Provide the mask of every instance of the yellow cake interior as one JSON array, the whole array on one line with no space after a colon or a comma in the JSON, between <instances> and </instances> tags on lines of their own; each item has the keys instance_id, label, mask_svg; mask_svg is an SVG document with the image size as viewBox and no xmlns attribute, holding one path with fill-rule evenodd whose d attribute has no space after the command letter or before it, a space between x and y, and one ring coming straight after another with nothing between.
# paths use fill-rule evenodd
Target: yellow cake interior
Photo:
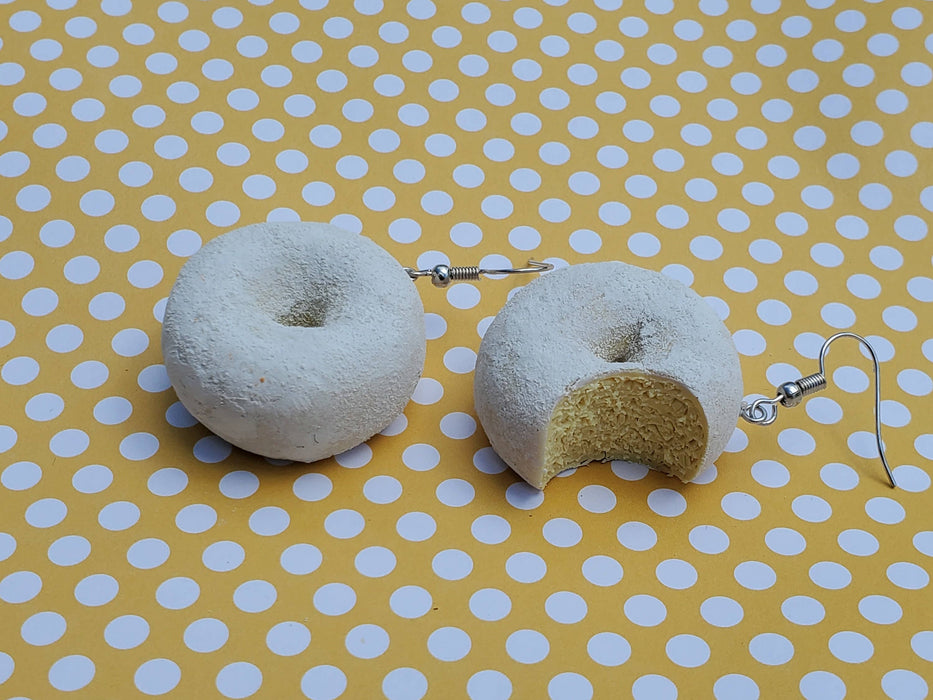
<instances>
[{"instance_id":1,"label":"yellow cake interior","mask_svg":"<svg viewBox=\"0 0 933 700\"><path fill-rule=\"evenodd\" d=\"M637 372L625 372L595 380L564 395L555 406L549 422L545 450L545 469L539 488L561 471L596 461L622 460L639 463L687 481L695 477L701 466L707 443L708 429L705 415L696 397L682 384L669 378Z\"/></svg>"}]
</instances>

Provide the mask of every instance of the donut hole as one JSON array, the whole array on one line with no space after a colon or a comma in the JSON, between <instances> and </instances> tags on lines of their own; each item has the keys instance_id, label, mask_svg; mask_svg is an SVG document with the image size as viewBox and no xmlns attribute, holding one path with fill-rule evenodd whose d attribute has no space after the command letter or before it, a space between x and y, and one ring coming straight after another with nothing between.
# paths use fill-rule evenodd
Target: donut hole
<instances>
[{"instance_id":1,"label":"donut hole","mask_svg":"<svg viewBox=\"0 0 933 700\"><path fill-rule=\"evenodd\" d=\"M321 297L301 299L293 303L288 309L275 315L275 321L281 325L295 327L316 328L324 326L327 317L328 305L326 299Z\"/></svg>"},{"instance_id":2,"label":"donut hole","mask_svg":"<svg viewBox=\"0 0 933 700\"><path fill-rule=\"evenodd\" d=\"M643 357L644 345L643 333L644 329L644 323L640 322L636 324L615 329L609 333L607 337L596 344L594 351L599 358L611 364L621 364L639 361Z\"/></svg>"},{"instance_id":3,"label":"donut hole","mask_svg":"<svg viewBox=\"0 0 933 700\"><path fill-rule=\"evenodd\" d=\"M695 477L701 466L708 439L708 428L705 415L696 397L681 383L665 377L635 372L624 372L593 381L564 395L555 406L549 422L545 450L545 469L539 489L559 472L595 461L621 460L639 463L687 481Z\"/></svg>"}]
</instances>

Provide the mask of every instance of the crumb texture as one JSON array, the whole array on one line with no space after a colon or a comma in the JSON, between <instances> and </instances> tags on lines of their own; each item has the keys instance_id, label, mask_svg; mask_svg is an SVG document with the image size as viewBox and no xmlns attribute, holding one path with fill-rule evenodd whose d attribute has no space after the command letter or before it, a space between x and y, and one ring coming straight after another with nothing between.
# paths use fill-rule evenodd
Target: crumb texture
<instances>
[{"instance_id":1,"label":"crumb texture","mask_svg":"<svg viewBox=\"0 0 933 700\"><path fill-rule=\"evenodd\" d=\"M718 457L735 429L743 390L739 360L729 332L708 303L685 285L664 275L617 261L574 265L542 275L513 295L487 329L478 353L474 384L476 412L494 450L531 485L541 488L555 472L593 460L622 458L641 462L688 480Z\"/></svg>"},{"instance_id":2,"label":"crumb texture","mask_svg":"<svg viewBox=\"0 0 933 700\"><path fill-rule=\"evenodd\" d=\"M551 478L562 471L594 461L624 460L639 463L688 481L695 477L701 465L707 442L707 424L698 400L680 383L664 377L632 373L598 379L568 393L557 402L548 425L544 468L539 489Z\"/></svg>"}]
</instances>

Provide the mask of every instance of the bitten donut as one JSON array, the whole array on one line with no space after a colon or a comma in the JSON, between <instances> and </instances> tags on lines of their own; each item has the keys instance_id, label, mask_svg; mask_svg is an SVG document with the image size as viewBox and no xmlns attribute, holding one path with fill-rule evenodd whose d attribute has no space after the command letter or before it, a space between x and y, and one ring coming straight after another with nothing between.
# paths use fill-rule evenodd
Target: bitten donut
<instances>
[{"instance_id":1,"label":"bitten donut","mask_svg":"<svg viewBox=\"0 0 933 700\"><path fill-rule=\"evenodd\" d=\"M480 345L475 372L474 395L476 411L493 448L528 484L540 489L558 472L594 461L623 460L637 462L688 481L720 455L736 425L742 396L742 380L738 357L728 330L705 301L683 284L661 274L618 262L573 265L536 279L513 296L490 325Z\"/></svg>"},{"instance_id":2,"label":"bitten donut","mask_svg":"<svg viewBox=\"0 0 933 700\"><path fill-rule=\"evenodd\" d=\"M390 254L371 240L327 224L311 223L268 223L245 226L216 238L185 262L166 305L161 338L166 371L183 405L212 432L243 449L270 457L307 462L323 459L353 447L385 428L405 408L423 369L426 344L422 301L406 271Z\"/></svg>"}]
</instances>

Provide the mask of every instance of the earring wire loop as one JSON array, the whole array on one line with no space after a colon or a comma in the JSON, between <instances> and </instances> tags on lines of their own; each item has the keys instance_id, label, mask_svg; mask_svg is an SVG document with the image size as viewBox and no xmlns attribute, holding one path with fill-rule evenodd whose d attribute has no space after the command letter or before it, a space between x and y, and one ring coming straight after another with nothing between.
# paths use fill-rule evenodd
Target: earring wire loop
<instances>
[{"instance_id":1,"label":"earring wire loop","mask_svg":"<svg viewBox=\"0 0 933 700\"><path fill-rule=\"evenodd\" d=\"M554 269L554 265L550 263L529 260L526 267L521 268L493 269L481 268L477 266L452 266L441 264L429 269L418 270L408 267L404 268L411 279L415 280L420 277L431 277L432 284L437 287L447 287L452 282L468 280L479 280L482 275L542 273Z\"/></svg>"},{"instance_id":2,"label":"earring wire loop","mask_svg":"<svg viewBox=\"0 0 933 700\"><path fill-rule=\"evenodd\" d=\"M886 458L881 432L880 363L871 344L862 336L849 332L839 332L828 338L823 344L819 353L819 372L800 379L782 384L778 389L777 394L774 398L759 398L749 403L742 402L740 416L748 422L759 425L770 425L776 420L778 404L787 408L799 405L804 397L826 388L827 383L825 375L825 359L831 344L840 338L847 337L855 339L867 349L872 359L874 370L875 398L874 404L875 434L878 451L891 488L897 487L893 473Z\"/></svg>"}]
</instances>

